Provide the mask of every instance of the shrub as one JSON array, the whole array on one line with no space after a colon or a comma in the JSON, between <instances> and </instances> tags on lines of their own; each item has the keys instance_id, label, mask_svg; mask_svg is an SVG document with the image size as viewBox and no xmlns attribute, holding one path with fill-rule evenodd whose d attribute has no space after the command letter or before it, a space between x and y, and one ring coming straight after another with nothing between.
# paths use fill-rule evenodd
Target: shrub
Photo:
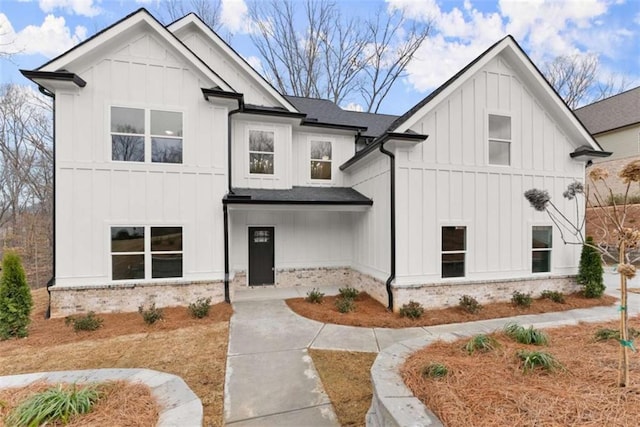
<instances>
[{"instance_id":1,"label":"shrub","mask_svg":"<svg viewBox=\"0 0 640 427\"><path fill-rule=\"evenodd\" d=\"M518 291L514 291L512 295L511 301L513 305L520 307L525 307L527 308L531 306L532 302L533 301L530 293L523 293Z\"/></svg>"},{"instance_id":2,"label":"shrub","mask_svg":"<svg viewBox=\"0 0 640 427\"><path fill-rule=\"evenodd\" d=\"M94 331L100 328L103 323L103 319L95 315L92 311L83 316L70 316L65 319L65 325L73 325L74 331Z\"/></svg>"},{"instance_id":3,"label":"shrub","mask_svg":"<svg viewBox=\"0 0 640 427\"><path fill-rule=\"evenodd\" d=\"M202 297L197 299L194 303L190 303L188 306L188 310L192 317L199 318L203 318L207 316L210 310L211 304L211 298L204 298Z\"/></svg>"},{"instance_id":4,"label":"shrub","mask_svg":"<svg viewBox=\"0 0 640 427\"><path fill-rule=\"evenodd\" d=\"M562 292L547 290L545 290L541 293L541 297L552 301L558 303L565 303L565 300L564 295Z\"/></svg>"},{"instance_id":5,"label":"shrub","mask_svg":"<svg viewBox=\"0 0 640 427\"><path fill-rule=\"evenodd\" d=\"M601 257L597 250L590 245L594 244L592 236L587 236L586 243L582 249L579 266L579 270L577 278L577 282L583 287L584 296L588 298L599 298L603 295L605 288L603 277L603 270Z\"/></svg>"},{"instance_id":6,"label":"shrub","mask_svg":"<svg viewBox=\"0 0 640 427\"><path fill-rule=\"evenodd\" d=\"M321 304L323 300L325 294L321 292L316 288L313 288L311 291L307 292L307 297L306 295L305 301L312 303Z\"/></svg>"},{"instance_id":7,"label":"shrub","mask_svg":"<svg viewBox=\"0 0 640 427\"><path fill-rule=\"evenodd\" d=\"M505 334L519 343L524 344L544 345L548 344L548 337L546 333L537 329L533 328L533 326L526 328L516 323L510 323L505 326L504 331Z\"/></svg>"},{"instance_id":8,"label":"shrub","mask_svg":"<svg viewBox=\"0 0 640 427\"><path fill-rule=\"evenodd\" d=\"M501 346L495 338L482 334L480 334L473 337L465 344L464 349L468 354L472 354L476 351L483 352L487 352L492 351Z\"/></svg>"},{"instance_id":9,"label":"shrub","mask_svg":"<svg viewBox=\"0 0 640 427\"><path fill-rule=\"evenodd\" d=\"M432 363L422 368L422 377L436 378L440 378L444 377L448 375L448 368L444 364L438 363Z\"/></svg>"},{"instance_id":10,"label":"shrub","mask_svg":"<svg viewBox=\"0 0 640 427\"><path fill-rule=\"evenodd\" d=\"M359 295L359 291L356 289L352 287L347 286L347 287L338 289L340 294L342 296L340 297L354 299Z\"/></svg>"},{"instance_id":11,"label":"shrub","mask_svg":"<svg viewBox=\"0 0 640 427\"><path fill-rule=\"evenodd\" d=\"M411 319L417 319L421 317L424 313L424 309L420 303L410 300L409 303L405 304L400 308L399 312L402 317L407 317Z\"/></svg>"},{"instance_id":12,"label":"shrub","mask_svg":"<svg viewBox=\"0 0 640 427\"><path fill-rule=\"evenodd\" d=\"M474 314L478 312L482 307L480 303L473 297L468 295L463 295L459 300L459 307L468 313Z\"/></svg>"},{"instance_id":13,"label":"shrub","mask_svg":"<svg viewBox=\"0 0 640 427\"><path fill-rule=\"evenodd\" d=\"M524 372L533 371L537 366L548 371L553 371L557 369L564 369L558 360L552 355L546 352L537 351L519 350L517 353L518 358L523 362L523 368Z\"/></svg>"},{"instance_id":14,"label":"shrub","mask_svg":"<svg viewBox=\"0 0 640 427\"><path fill-rule=\"evenodd\" d=\"M4 255L2 263L2 275L0 279L0 339L4 340L14 337L25 337L29 334L27 328L30 322L30 315L33 305L31 293L26 281L25 274L20 258L16 253L7 251Z\"/></svg>"},{"instance_id":15,"label":"shrub","mask_svg":"<svg viewBox=\"0 0 640 427\"><path fill-rule=\"evenodd\" d=\"M335 303L336 307L340 313L347 313L355 310L356 306L354 300L351 298L347 298L341 297L337 299L336 299Z\"/></svg>"},{"instance_id":16,"label":"shrub","mask_svg":"<svg viewBox=\"0 0 640 427\"><path fill-rule=\"evenodd\" d=\"M161 308L156 308L155 303L153 303L149 309L145 309L143 305L139 306L138 311L142 316L145 322L149 325L156 323L158 321L163 319L163 312Z\"/></svg>"},{"instance_id":17,"label":"shrub","mask_svg":"<svg viewBox=\"0 0 640 427\"><path fill-rule=\"evenodd\" d=\"M598 329L594 335L595 340L598 341L616 340L620 340L620 331L615 329L605 328L601 328L603 329ZM628 333L629 338L636 338L640 337L640 331L634 328L629 328Z\"/></svg>"},{"instance_id":18,"label":"shrub","mask_svg":"<svg viewBox=\"0 0 640 427\"><path fill-rule=\"evenodd\" d=\"M19 427L26 426L34 426L47 425L51 423L61 422L66 425L74 415L88 413L101 396L101 392L94 386L77 387L74 383L72 386L64 388L60 385L36 394L26 400L14 409L6 419L7 425Z\"/></svg>"}]
</instances>

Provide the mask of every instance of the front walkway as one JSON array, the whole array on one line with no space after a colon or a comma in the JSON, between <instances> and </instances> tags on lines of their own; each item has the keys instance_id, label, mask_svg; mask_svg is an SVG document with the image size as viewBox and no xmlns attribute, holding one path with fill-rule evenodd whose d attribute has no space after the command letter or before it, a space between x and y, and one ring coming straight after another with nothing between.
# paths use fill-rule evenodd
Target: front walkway
<instances>
[{"instance_id":1,"label":"front walkway","mask_svg":"<svg viewBox=\"0 0 640 427\"><path fill-rule=\"evenodd\" d=\"M576 324L580 322L600 322L620 318L617 307L611 306L489 320L468 323L399 329L379 328L363 328L326 324L300 317L288 309L283 299L305 295L311 288L290 288L250 289L236 292L233 303L234 313L230 323L229 343L225 387L224 417L226 425L238 426L339 426L337 419L307 350L311 348L352 351L377 352L397 342L424 336L434 338L447 335L466 336L500 329L507 323L515 321L524 325L535 323L537 327L552 327ZM640 314L640 294L629 294L629 316ZM617 297L617 277L606 273L607 292ZM323 292L328 295L338 293L338 287L323 287ZM640 286L640 278L636 278L629 286Z\"/></svg>"}]
</instances>

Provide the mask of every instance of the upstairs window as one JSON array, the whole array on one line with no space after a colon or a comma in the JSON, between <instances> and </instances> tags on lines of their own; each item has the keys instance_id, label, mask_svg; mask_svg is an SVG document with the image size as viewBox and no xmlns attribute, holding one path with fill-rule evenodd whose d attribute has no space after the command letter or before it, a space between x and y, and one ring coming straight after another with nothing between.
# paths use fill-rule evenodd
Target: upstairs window
<instances>
[{"instance_id":1,"label":"upstairs window","mask_svg":"<svg viewBox=\"0 0 640 427\"><path fill-rule=\"evenodd\" d=\"M154 163L182 163L183 139L183 132L182 113L157 110L149 110L136 108L118 107L111 107L111 137L112 161L141 162L150 161Z\"/></svg>"},{"instance_id":2,"label":"upstairs window","mask_svg":"<svg viewBox=\"0 0 640 427\"><path fill-rule=\"evenodd\" d=\"M489 114L488 126L489 132L489 164L494 165L510 165L511 127L511 117L500 115Z\"/></svg>"},{"instance_id":3,"label":"upstairs window","mask_svg":"<svg viewBox=\"0 0 640 427\"><path fill-rule=\"evenodd\" d=\"M466 227L462 226L446 226L442 228L441 259L442 278L459 277L465 277L466 241Z\"/></svg>"},{"instance_id":4,"label":"upstairs window","mask_svg":"<svg viewBox=\"0 0 640 427\"><path fill-rule=\"evenodd\" d=\"M249 130L249 172L252 174L259 174L274 175L274 149L275 133L272 131Z\"/></svg>"},{"instance_id":5,"label":"upstairs window","mask_svg":"<svg viewBox=\"0 0 640 427\"><path fill-rule=\"evenodd\" d=\"M310 142L310 176L312 180L332 180L332 146L330 141L312 140Z\"/></svg>"},{"instance_id":6,"label":"upstairs window","mask_svg":"<svg viewBox=\"0 0 640 427\"><path fill-rule=\"evenodd\" d=\"M535 273L550 272L551 270L552 233L552 226L533 226L532 231L532 272Z\"/></svg>"}]
</instances>

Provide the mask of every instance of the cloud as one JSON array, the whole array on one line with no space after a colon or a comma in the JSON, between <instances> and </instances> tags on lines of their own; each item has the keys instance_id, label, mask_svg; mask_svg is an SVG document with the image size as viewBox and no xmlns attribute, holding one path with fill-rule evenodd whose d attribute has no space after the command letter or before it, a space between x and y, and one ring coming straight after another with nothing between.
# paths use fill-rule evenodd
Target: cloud
<instances>
[{"instance_id":1,"label":"cloud","mask_svg":"<svg viewBox=\"0 0 640 427\"><path fill-rule=\"evenodd\" d=\"M101 8L95 5L93 0L39 0L39 7L43 12L48 13L55 11L57 9L62 9L66 12L89 17L94 17L102 12Z\"/></svg>"},{"instance_id":2,"label":"cloud","mask_svg":"<svg viewBox=\"0 0 640 427\"><path fill-rule=\"evenodd\" d=\"M360 104L353 102L352 102L341 108L348 111L350 111L363 112L364 110L363 106Z\"/></svg>"},{"instance_id":3,"label":"cloud","mask_svg":"<svg viewBox=\"0 0 640 427\"><path fill-rule=\"evenodd\" d=\"M248 8L244 0L222 0L221 17L221 24L232 33L238 34L239 33L247 33L251 27L248 15Z\"/></svg>"},{"instance_id":4,"label":"cloud","mask_svg":"<svg viewBox=\"0 0 640 427\"><path fill-rule=\"evenodd\" d=\"M262 63L260 58L256 56L248 56L243 58L247 61L247 63L259 73L263 73Z\"/></svg>"},{"instance_id":5,"label":"cloud","mask_svg":"<svg viewBox=\"0 0 640 427\"><path fill-rule=\"evenodd\" d=\"M40 26L30 25L17 32L16 32L6 15L0 13L0 46L9 53L18 54L40 54L46 57L54 57L69 49L87 37L87 29L82 26L76 26L73 32L66 25L64 17L56 17L50 14L46 16L43 22Z\"/></svg>"}]
</instances>

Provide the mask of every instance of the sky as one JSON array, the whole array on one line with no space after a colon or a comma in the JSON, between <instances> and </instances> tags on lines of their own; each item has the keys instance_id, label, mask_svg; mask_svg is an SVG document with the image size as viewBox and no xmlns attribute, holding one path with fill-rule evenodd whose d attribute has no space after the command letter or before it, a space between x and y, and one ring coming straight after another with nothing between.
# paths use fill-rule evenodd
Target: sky
<instances>
[{"instance_id":1,"label":"sky","mask_svg":"<svg viewBox=\"0 0 640 427\"><path fill-rule=\"evenodd\" d=\"M630 87L640 86L640 0L357 0L336 0L346 14L365 17L380 8L389 10L400 9L413 20L433 23L430 36L416 53L405 74L396 85L381 107L380 113L401 114L423 98L493 44L509 33L514 37L538 66L560 55L590 54L597 55L600 61L600 80L607 81L612 75L625 78ZM144 7L160 20L166 20L166 14L157 0L0 0L0 51L15 53L9 59L0 57L0 83L30 84L20 73L18 69L34 69L139 8ZM250 28L245 0L221 0L222 25L219 30L232 46L259 70L260 60L247 32Z\"/></svg>"}]
</instances>

